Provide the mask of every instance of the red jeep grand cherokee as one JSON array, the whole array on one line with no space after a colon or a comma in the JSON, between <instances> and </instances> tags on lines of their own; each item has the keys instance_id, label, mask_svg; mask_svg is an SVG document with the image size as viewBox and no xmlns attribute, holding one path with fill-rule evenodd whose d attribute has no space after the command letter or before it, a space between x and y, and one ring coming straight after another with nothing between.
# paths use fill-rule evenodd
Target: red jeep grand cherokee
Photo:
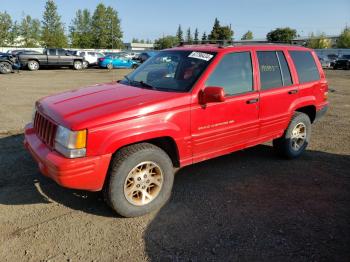
<instances>
[{"instance_id":1,"label":"red jeep grand cherokee","mask_svg":"<svg viewBox=\"0 0 350 262\"><path fill-rule=\"evenodd\" d=\"M327 99L328 85L320 63L313 51L302 47L277 45L223 46L214 45L181 46L162 51L117 83L102 84L43 98L36 103L34 121L25 127L25 145L38 163L41 172L64 187L95 191L103 190L108 203L119 214L126 217L139 216L160 208L168 199L171 193L175 169L272 140L274 148L289 159L300 156L306 148L310 139L311 124L326 112L328 105Z\"/></svg>"}]
</instances>

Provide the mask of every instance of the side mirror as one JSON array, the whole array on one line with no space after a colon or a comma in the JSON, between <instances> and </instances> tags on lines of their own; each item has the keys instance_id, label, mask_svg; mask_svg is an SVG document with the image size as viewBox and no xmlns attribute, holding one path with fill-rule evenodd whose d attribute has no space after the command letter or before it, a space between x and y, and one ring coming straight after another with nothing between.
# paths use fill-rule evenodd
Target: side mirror
<instances>
[{"instance_id":1,"label":"side mirror","mask_svg":"<svg viewBox=\"0 0 350 262\"><path fill-rule=\"evenodd\" d=\"M208 103L223 102L225 101L225 93L223 88L221 87L207 87L200 93L199 98L199 100L200 104L204 105Z\"/></svg>"}]
</instances>

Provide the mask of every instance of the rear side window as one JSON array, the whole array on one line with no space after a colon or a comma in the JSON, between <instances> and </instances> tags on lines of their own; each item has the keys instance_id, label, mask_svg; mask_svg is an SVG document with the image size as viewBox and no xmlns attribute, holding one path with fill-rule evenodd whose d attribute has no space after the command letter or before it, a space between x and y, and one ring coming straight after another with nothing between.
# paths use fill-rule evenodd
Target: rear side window
<instances>
[{"instance_id":1,"label":"rear side window","mask_svg":"<svg viewBox=\"0 0 350 262\"><path fill-rule=\"evenodd\" d=\"M309 82L316 81L320 79L320 75L313 57L311 53L308 51L289 51L297 71L300 83L304 83Z\"/></svg>"},{"instance_id":2,"label":"rear side window","mask_svg":"<svg viewBox=\"0 0 350 262\"><path fill-rule=\"evenodd\" d=\"M288 86L292 84L291 74L286 60L284 55L282 51L257 51L258 58L260 75L261 87L262 90L266 90L280 87L284 86Z\"/></svg>"},{"instance_id":3,"label":"rear side window","mask_svg":"<svg viewBox=\"0 0 350 262\"><path fill-rule=\"evenodd\" d=\"M231 53L224 56L206 82L206 86L215 86L224 88L226 96L248 92L253 91L253 74L251 58L250 52L237 52L235 53Z\"/></svg>"},{"instance_id":4,"label":"rear side window","mask_svg":"<svg viewBox=\"0 0 350 262\"><path fill-rule=\"evenodd\" d=\"M48 55L52 55L53 56L54 55L55 57L56 53L56 49L49 49L48 51Z\"/></svg>"}]
</instances>

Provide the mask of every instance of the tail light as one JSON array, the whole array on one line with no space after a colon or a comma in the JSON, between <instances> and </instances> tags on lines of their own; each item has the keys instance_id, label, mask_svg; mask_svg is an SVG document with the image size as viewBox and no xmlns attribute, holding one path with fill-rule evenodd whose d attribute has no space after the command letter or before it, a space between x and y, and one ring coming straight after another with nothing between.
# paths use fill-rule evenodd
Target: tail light
<instances>
[{"instance_id":1,"label":"tail light","mask_svg":"<svg viewBox=\"0 0 350 262\"><path fill-rule=\"evenodd\" d=\"M101 58L97 59L99 60L99 62L105 61L103 60L106 58Z\"/></svg>"}]
</instances>

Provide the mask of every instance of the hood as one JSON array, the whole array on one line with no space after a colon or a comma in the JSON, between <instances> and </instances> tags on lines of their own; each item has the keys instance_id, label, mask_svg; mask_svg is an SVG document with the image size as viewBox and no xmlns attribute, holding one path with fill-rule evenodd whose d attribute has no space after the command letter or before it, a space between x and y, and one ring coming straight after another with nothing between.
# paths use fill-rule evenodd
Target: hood
<instances>
[{"instance_id":1,"label":"hood","mask_svg":"<svg viewBox=\"0 0 350 262\"><path fill-rule=\"evenodd\" d=\"M40 100L36 104L37 110L43 113L57 123L73 130L77 130L105 125L105 124L119 122L128 119L145 116L149 114L153 114L159 111L170 110L171 104L178 105L177 103L184 104L186 99L182 99L188 94L184 93L166 92L152 90L146 89L114 83L100 84L51 96L46 97ZM171 100L179 100L172 104Z\"/></svg>"}]
</instances>

